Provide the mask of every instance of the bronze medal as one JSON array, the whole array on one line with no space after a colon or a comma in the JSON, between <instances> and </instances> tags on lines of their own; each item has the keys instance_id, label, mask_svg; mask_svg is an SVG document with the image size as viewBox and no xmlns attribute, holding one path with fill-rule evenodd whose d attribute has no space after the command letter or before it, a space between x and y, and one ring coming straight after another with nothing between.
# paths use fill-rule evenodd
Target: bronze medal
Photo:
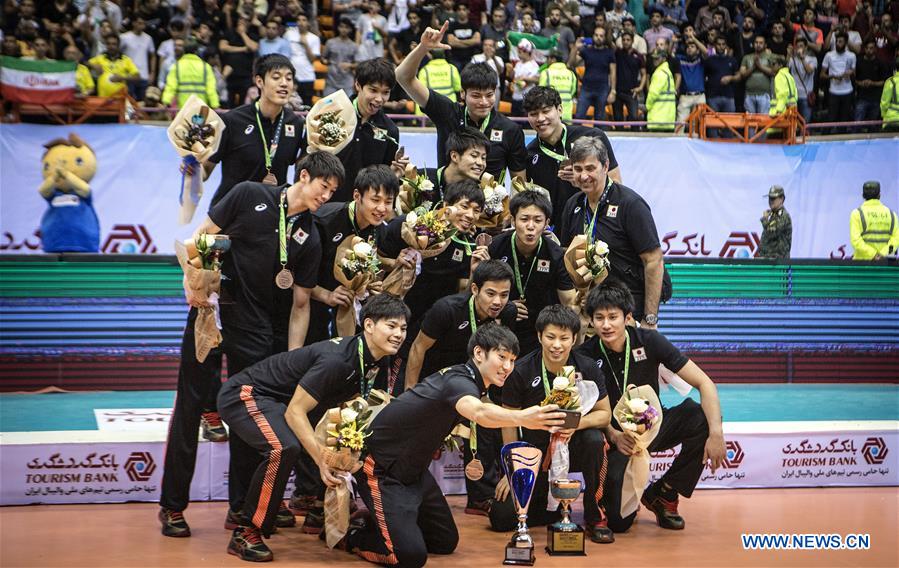
<instances>
[{"instance_id":1,"label":"bronze medal","mask_svg":"<svg viewBox=\"0 0 899 568\"><path fill-rule=\"evenodd\" d=\"M265 177L263 178L262 183L269 185L275 186L279 185L276 176L269 171L268 171Z\"/></svg>"},{"instance_id":2,"label":"bronze medal","mask_svg":"<svg viewBox=\"0 0 899 568\"><path fill-rule=\"evenodd\" d=\"M481 233L477 235L475 241L477 246L488 246L492 243L493 237L486 233Z\"/></svg>"},{"instance_id":3,"label":"bronze medal","mask_svg":"<svg viewBox=\"0 0 899 568\"><path fill-rule=\"evenodd\" d=\"M292 274L288 269L284 268L275 276L275 282L278 287L285 290L291 288L294 282L294 279Z\"/></svg>"},{"instance_id":4,"label":"bronze medal","mask_svg":"<svg viewBox=\"0 0 899 568\"><path fill-rule=\"evenodd\" d=\"M480 460L475 458L466 465L465 470L465 475L469 480L474 481L478 481L483 477L484 473L484 468Z\"/></svg>"}]
</instances>

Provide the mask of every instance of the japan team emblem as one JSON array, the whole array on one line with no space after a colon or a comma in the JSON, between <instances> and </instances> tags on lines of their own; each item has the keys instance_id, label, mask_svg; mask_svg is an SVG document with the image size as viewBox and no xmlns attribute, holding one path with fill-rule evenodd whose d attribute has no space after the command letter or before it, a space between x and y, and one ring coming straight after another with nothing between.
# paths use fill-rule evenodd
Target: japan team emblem
<instances>
[{"instance_id":1,"label":"japan team emblem","mask_svg":"<svg viewBox=\"0 0 899 568\"><path fill-rule=\"evenodd\" d=\"M607 217L613 218L617 218L618 206L616 205L609 205L607 212Z\"/></svg>"},{"instance_id":2,"label":"japan team emblem","mask_svg":"<svg viewBox=\"0 0 899 568\"><path fill-rule=\"evenodd\" d=\"M491 129L490 141L493 142L502 142L503 138L503 132L500 130Z\"/></svg>"},{"instance_id":3,"label":"japan team emblem","mask_svg":"<svg viewBox=\"0 0 899 568\"><path fill-rule=\"evenodd\" d=\"M633 350L634 361L646 361L647 357L644 347L640 347Z\"/></svg>"}]
</instances>

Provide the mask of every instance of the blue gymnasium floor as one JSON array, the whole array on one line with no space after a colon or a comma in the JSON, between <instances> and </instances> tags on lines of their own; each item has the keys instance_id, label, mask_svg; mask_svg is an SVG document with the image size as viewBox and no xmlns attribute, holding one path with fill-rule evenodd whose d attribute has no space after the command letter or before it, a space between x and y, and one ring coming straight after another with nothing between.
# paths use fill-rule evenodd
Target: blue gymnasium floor
<instances>
[{"instance_id":1,"label":"blue gymnasium floor","mask_svg":"<svg viewBox=\"0 0 899 568\"><path fill-rule=\"evenodd\" d=\"M839 421L856 420L899 420L899 385L862 384L842 385L787 384L735 385L718 385L725 422ZM0 394L0 432L81 431L97 430L94 408L170 408L174 399L174 391L103 391L41 394ZM670 406L678 403L682 397L672 390L663 391L662 402ZM694 389L691 393L692 398L699 400L699 393ZM787 415L782 409L792 405L792 409Z\"/></svg>"}]
</instances>

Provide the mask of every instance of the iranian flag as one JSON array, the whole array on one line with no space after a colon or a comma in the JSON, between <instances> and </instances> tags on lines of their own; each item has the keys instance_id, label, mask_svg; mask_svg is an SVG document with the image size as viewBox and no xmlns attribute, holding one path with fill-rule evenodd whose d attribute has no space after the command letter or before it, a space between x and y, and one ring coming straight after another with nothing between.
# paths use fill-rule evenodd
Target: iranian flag
<instances>
[{"instance_id":1,"label":"iranian flag","mask_svg":"<svg viewBox=\"0 0 899 568\"><path fill-rule=\"evenodd\" d=\"M520 42L525 39L529 41L534 47L536 59L539 63L543 63L551 51L557 47L558 41L558 34L548 37L530 33L509 31L507 34L507 38L510 49L510 59L513 61L518 61L517 47Z\"/></svg>"},{"instance_id":2,"label":"iranian flag","mask_svg":"<svg viewBox=\"0 0 899 568\"><path fill-rule=\"evenodd\" d=\"M77 64L73 62L52 60L32 60L3 56L0 59L0 92L4 99L13 102L43 104L65 103L73 101L76 87L75 73Z\"/></svg>"}]
</instances>

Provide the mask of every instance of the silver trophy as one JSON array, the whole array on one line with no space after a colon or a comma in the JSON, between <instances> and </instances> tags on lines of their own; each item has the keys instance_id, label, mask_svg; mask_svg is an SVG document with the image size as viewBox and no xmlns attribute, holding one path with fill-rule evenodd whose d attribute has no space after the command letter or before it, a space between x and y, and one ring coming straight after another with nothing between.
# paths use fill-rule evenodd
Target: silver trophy
<instances>
[{"instance_id":1,"label":"silver trophy","mask_svg":"<svg viewBox=\"0 0 899 568\"><path fill-rule=\"evenodd\" d=\"M533 565L535 561L533 540L528 531L526 522L527 518L527 512L534 488L542 456L542 451L525 442L515 442L504 445L501 451L501 463L510 488L510 492L518 517L519 523L516 532L506 546L504 564L509 565Z\"/></svg>"}]
</instances>

